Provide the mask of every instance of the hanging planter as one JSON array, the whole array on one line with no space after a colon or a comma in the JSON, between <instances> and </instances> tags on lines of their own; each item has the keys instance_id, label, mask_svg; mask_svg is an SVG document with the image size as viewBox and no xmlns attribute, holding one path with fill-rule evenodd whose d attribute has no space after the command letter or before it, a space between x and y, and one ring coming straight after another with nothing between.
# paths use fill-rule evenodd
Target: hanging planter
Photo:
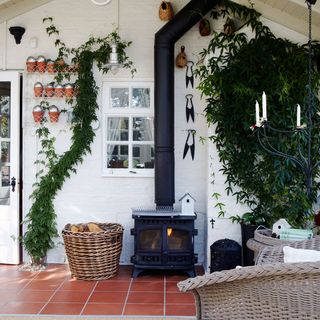
<instances>
[{"instance_id":1,"label":"hanging planter","mask_svg":"<svg viewBox=\"0 0 320 320\"><path fill-rule=\"evenodd\" d=\"M44 115L44 111L42 107L39 105L37 105L33 108L33 112L32 112L35 124L36 123L40 123L42 120Z\"/></svg>"},{"instance_id":2,"label":"hanging planter","mask_svg":"<svg viewBox=\"0 0 320 320\"><path fill-rule=\"evenodd\" d=\"M57 106L53 105L52 104L49 108L49 115L50 121L51 123L55 123L58 122L60 114L59 108Z\"/></svg>"},{"instance_id":3,"label":"hanging planter","mask_svg":"<svg viewBox=\"0 0 320 320\"><path fill-rule=\"evenodd\" d=\"M48 83L45 87L45 96L48 97L53 97L55 92L54 85L53 83Z\"/></svg>"},{"instance_id":4,"label":"hanging planter","mask_svg":"<svg viewBox=\"0 0 320 320\"><path fill-rule=\"evenodd\" d=\"M168 1L162 1L160 5L159 12L159 16L162 21L168 21L172 19L174 15L172 6L170 2Z\"/></svg>"},{"instance_id":5,"label":"hanging planter","mask_svg":"<svg viewBox=\"0 0 320 320\"><path fill-rule=\"evenodd\" d=\"M56 85L54 90L55 92L55 96L58 97L63 97L64 95L64 86L59 84L57 85Z\"/></svg>"},{"instance_id":6,"label":"hanging planter","mask_svg":"<svg viewBox=\"0 0 320 320\"><path fill-rule=\"evenodd\" d=\"M204 18L205 19L202 19L199 23L199 32L201 36L209 36L211 33L211 28L209 20Z\"/></svg>"},{"instance_id":7,"label":"hanging planter","mask_svg":"<svg viewBox=\"0 0 320 320\"><path fill-rule=\"evenodd\" d=\"M187 56L185 52L185 46L181 46L181 50L179 54L177 55L176 60L176 65L178 68L182 68L186 67L187 63Z\"/></svg>"},{"instance_id":8,"label":"hanging planter","mask_svg":"<svg viewBox=\"0 0 320 320\"><path fill-rule=\"evenodd\" d=\"M44 56L39 56L37 59L36 65L37 63L37 68L38 72L44 73L46 70L46 60Z\"/></svg>"},{"instance_id":9,"label":"hanging planter","mask_svg":"<svg viewBox=\"0 0 320 320\"><path fill-rule=\"evenodd\" d=\"M52 60L47 60L47 72L50 73L54 73L55 71L55 62Z\"/></svg>"},{"instance_id":10,"label":"hanging planter","mask_svg":"<svg viewBox=\"0 0 320 320\"><path fill-rule=\"evenodd\" d=\"M27 72L34 72L36 71L36 67L37 63L35 58L31 56L27 58L26 64Z\"/></svg>"},{"instance_id":11,"label":"hanging planter","mask_svg":"<svg viewBox=\"0 0 320 320\"><path fill-rule=\"evenodd\" d=\"M43 94L43 86L40 82L36 82L34 85L34 93L35 97L41 97Z\"/></svg>"},{"instance_id":12,"label":"hanging planter","mask_svg":"<svg viewBox=\"0 0 320 320\"><path fill-rule=\"evenodd\" d=\"M70 98L72 98L74 94L74 86L71 84L69 83L64 86L64 91L65 97Z\"/></svg>"}]
</instances>

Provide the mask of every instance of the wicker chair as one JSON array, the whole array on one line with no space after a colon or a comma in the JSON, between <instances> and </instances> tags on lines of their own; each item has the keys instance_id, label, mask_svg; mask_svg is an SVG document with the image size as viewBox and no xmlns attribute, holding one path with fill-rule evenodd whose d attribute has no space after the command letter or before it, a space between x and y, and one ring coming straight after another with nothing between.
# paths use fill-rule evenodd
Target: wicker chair
<instances>
[{"instance_id":1,"label":"wicker chair","mask_svg":"<svg viewBox=\"0 0 320 320\"><path fill-rule=\"evenodd\" d=\"M197 319L218 320L249 320L253 319L266 320L276 319L280 320L303 319L315 320L320 319L320 303L319 299L320 287L320 262L283 263L282 245L263 249L257 258L257 265L207 274L186 280L178 283L179 289L184 292L191 291L195 296L197 312ZM320 237L308 240L291 243L290 247L311 249L320 251Z\"/></svg>"}]
</instances>

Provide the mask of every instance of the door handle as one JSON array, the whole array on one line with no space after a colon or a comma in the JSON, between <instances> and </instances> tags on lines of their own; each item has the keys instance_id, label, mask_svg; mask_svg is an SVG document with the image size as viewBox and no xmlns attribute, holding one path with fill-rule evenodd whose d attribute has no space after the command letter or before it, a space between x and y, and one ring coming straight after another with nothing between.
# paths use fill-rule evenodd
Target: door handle
<instances>
[{"instance_id":1,"label":"door handle","mask_svg":"<svg viewBox=\"0 0 320 320\"><path fill-rule=\"evenodd\" d=\"M11 178L11 183L10 184L12 188L12 192L15 192L16 182L16 178L14 177Z\"/></svg>"}]
</instances>

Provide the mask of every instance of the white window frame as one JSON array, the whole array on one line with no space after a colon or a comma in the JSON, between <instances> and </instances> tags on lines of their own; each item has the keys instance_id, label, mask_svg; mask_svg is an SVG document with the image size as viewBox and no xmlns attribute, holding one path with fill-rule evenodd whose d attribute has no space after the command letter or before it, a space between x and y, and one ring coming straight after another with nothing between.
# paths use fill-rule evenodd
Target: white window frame
<instances>
[{"instance_id":1,"label":"white window frame","mask_svg":"<svg viewBox=\"0 0 320 320\"><path fill-rule=\"evenodd\" d=\"M129 168L107 168L106 162L107 156L107 121L108 117L126 117L130 118L137 117L150 117L154 119L154 80L138 80L138 81L130 79L120 80L113 80L108 79L107 81L103 81L103 86L102 90L103 96L102 100L103 106L102 142L103 144L102 151L103 149L102 162L102 176L113 177L154 177L154 168L143 169ZM132 90L134 88L138 88L142 87L150 88L150 108L128 108L112 108L110 103L111 97L111 88L129 88L129 105L131 100ZM150 142L138 141L133 141L131 134L133 132L132 121L129 120L129 138L128 142L118 141L120 146L121 144L128 145L128 158L132 160L133 158L132 149L132 145L136 144L143 145L143 144L150 145Z\"/></svg>"}]
</instances>

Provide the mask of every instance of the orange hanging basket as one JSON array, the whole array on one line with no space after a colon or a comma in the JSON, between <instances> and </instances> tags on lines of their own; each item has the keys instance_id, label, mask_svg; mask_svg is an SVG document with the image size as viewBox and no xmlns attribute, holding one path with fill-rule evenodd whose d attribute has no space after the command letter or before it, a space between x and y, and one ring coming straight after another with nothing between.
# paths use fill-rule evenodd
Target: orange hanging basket
<instances>
[{"instance_id":1,"label":"orange hanging basket","mask_svg":"<svg viewBox=\"0 0 320 320\"><path fill-rule=\"evenodd\" d=\"M162 1L160 5L159 12L159 16L162 21L168 21L172 19L174 15L172 6L170 2L168 1Z\"/></svg>"}]
</instances>

